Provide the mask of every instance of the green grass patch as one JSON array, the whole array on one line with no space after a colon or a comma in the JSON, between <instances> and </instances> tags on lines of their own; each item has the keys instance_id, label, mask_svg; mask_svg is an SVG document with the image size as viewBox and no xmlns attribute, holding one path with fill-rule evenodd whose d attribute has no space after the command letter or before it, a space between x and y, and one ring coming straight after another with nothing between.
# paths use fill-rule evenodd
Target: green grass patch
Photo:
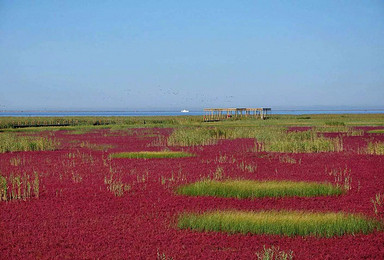
<instances>
[{"instance_id":1,"label":"green grass patch","mask_svg":"<svg viewBox=\"0 0 384 260\"><path fill-rule=\"evenodd\" d=\"M328 237L345 235L346 234L369 233L375 230L382 230L382 225L378 221L356 214L349 214L340 212L334 213L318 213L299 211L234 211L215 211L203 213L185 213L178 216L177 225L179 229L193 229L201 231L220 231L232 233L244 233L292 236L313 236Z\"/></svg>"},{"instance_id":2,"label":"green grass patch","mask_svg":"<svg viewBox=\"0 0 384 260\"><path fill-rule=\"evenodd\" d=\"M129 152L113 153L109 156L112 158L128 158L139 159L144 158L142 159L161 158L173 158L192 157L196 155L189 153L185 152L173 151L142 151L140 152Z\"/></svg>"},{"instance_id":3,"label":"green grass patch","mask_svg":"<svg viewBox=\"0 0 384 260\"><path fill-rule=\"evenodd\" d=\"M374 133L383 134L384 133L384 129L374 129L376 130L371 130L367 132L369 133Z\"/></svg>"},{"instance_id":4,"label":"green grass patch","mask_svg":"<svg viewBox=\"0 0 384 260\"><path fill-rule=\"evenodd\" d=\"M53 150L57 149L60 144L56 139L44 137L24 136L17 135L16 133L0 133L0 153L18 151L34 151Z\"/></svg>"},{"instance_id":5,"label":"green grass patch","mask_svg":"<svg viewBox=\"0 0 384 260\"><path fill-rule=\"evenodd\" d=\"M209 180L204 180L195 183L183 185L177 188L176 193L181 195L200 196L230 197L237 198L250 198L273 197L299 196L306 197L313 196L340 195L345 191L340 187L328 183L306 182L280 181L265 181L243 180L227 180L223 181Z\"/></svg>"},{"instance_id":6,"label":"green grass patch","mask_svg":"<svg viewBox=\"0 0 384 260\"><path fill-rule=\"evenodd\" d=\"M345 123L340 121L327 121L326 120L325 125L330 126L345 126Z\"/></svg>"}]
</instances>

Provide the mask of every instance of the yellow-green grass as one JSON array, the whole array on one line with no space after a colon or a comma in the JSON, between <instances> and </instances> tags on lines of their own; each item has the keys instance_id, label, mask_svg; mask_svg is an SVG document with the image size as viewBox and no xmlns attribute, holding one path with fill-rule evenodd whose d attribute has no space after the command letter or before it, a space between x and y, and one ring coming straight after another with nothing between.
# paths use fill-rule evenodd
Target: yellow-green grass
<instances>
[{"instance_id":1,"label":"yellow-green grass","mask_svg":"<svg viewBox=\"0 0 384 260\"><path fill-rule=\"evenodd\" d=\"M209 145L217 143L217 139L221 137L213 131L214 129L198 127L193 128L183 128L175 129L171 135L169 136L167 141L168 145L177 146L184 146L205 145Z\"/></svg>"},{"instance_id":2,"label":"yellow-green grass","mask_svg":"<svg viewBox=\"0 0 384 260\"><path fill-rule=\"evenodd\" d=\"M314 130L303 131L299 132L287 132L286 128L282 127L231 127L214 127L212 128L179 128L174 130L172 134L168 138L168 145L192 146L195 145L207 145L214 144L220 139L253 138L255 138L258 143L256 150L259 151L286 152L292 153L333 152L343 151L343 146L341 138L327 138L322 136Z\"/></svg>"},{"instance_id":3,"label":"yellow-green grass","mask_svg":"<svg viewBox=\"0 0 384 260\"><path fill-rule=\"evenodd\" d=\"M276 140L269 142L264 143L258 150L261 151L284 152L289 153L308 153L331 152L338 152L343 151L343 145L341 139L337 138L330 138L318 137L318 138L306 140L294 140L286 139L280 141Z\"/></svg>"},{"instance_id":4,"label":"yellow-green grass","mask_svg":"<svg viewBox=\"0 0 384 260\"><path fill-rule=\"evenodd\" d=\"M339 236L347 234L354 234L361 233L366 234L376 230L382 230L382 224L376 220L357 214L349 214L341 212L328 212L328 213L297 211L243 211L230 210L226 211L214 211L202 213L184 213L179 216L177 220L177 226L181 229L192 229L202 231L217 231L233 233L244 233L292 236L315 236L326 237Z\"/></svg>"},{"instance_id":5,"label":"yellow-green grass","mask_svg":"<svg viewBox=\"0 0 384 260\"><path fill-rule=\"evenodd\" d=\"M369 154L382 155L384 155L384 142L369 142L367 146L367 150L365 151Z\"/></svg>"},{"instance_id":6,"label":"yellow-green grass","mask_svg":"<svg viewBox=\"0 0 384 260\"><path fill-rule=\"evenodd\" d=\"M192 157L196 155L190 153L178 151L142 151L140 152L126 152L114 153L110 154L111 159L112 158L126 158L141 159L162 158L173 158Z\"/></svg>"},{"instance_id":7,"label":"yellow-green grass","mask_svg":"<svg viewBox=\"0 0 384 260\"><path fill-rule=\"evenodd\" d=\"M333 152L338 152L343 150L343 144L341 138L327 138L320 135L314 130L311 130L299 132L284 132L280 131L276 131L271 134L262 134L256 137L257 141L262 143L262 145L257 147L262 151L282 152L293 153Z\"/></svg>"},{"instance_id":8,"label":"yellow-green grass","mask_svg":"<svg viewBox=\"0 0 384 260\"><path fill-rule=\"evenodd\" d=\"M177 194L193 196L209 196L222 197L245 198L279 197L288 197L297 196L306 197L315 196L338 195L342 194L345 191L340 187L328 183L306 182L282 181L266 181L244 180L227 180L223 181L209 180L204 180L197 182L180 186L176 190Z\"/></svg>"},{"instance_id":9,"label":"yellow-green grass","mask_svg":"<svg viewBox=\"0 0 384 260\"><path fill-rule=\"evenodd\" d=\"M2 153L6 152L21 151L33 151L52 150L56 149L59 145L58 141L52 138L40 137L24 136L20 136L14 133L0 133L0 152Z\"/></svg>"},{"instance_id":10,"label":"yellow-green grass","mask_svg":"<svg viewBox=\"0 0 384 260\"><path fill-rule=\"evenodd\" d=\"M367 132L369 133L376 133L380 134L384 133L384 129L374 129L376 130L371 130Z\"/></svg>"},{"instance_id":11,"label":"yellow-green grass","mask_svg":"<svg viewBox=\"0 0 384 260\"><path fill-rule=\"evenodd\" d=\"M21 200L19 199L25 200L34 196L34 197L39 198L39 174L35 171L33 180L30 175L26 175L25 171L23 175L19 174L12 174L8 177L0 175L0 201Z\"/></svg>"},{"instance_id":12,"label":"yellow-green grass","mask_svg":"<svg viewBox=\"0 0 384 260\"><path fill-rule=\"evenodd\" d=\"M293 252L292 250L286 251L280 250L280 248L281 247L277 246L278 247L272 246L268 248L264 245L263 248L263 250L259 252L256 252L257 259L260 260L292 260L293 258Z\"/></svg>"},{"instance_id":13,"label":"yellow-green grass","mask_svg":"<svg viewBox=\"0 0 384 260\"><path fill-rule=\"evenodd\" d=\"M143 117L139 116L127 117L123 116L109 117L86 116L70 117L0 117L0 129L16 131L36 131L56 129L73 129L84 126L107 128L129 128L133 127L137 128L148 127L164 127L207 126L248 127L257 127L284 126L288 127L293 126L342 126L343 124L346 126L384 126L384 113L377 114L339 114L295 115L271 115L267 120L263 120L245 117L215 122L203 122L203 116L161 116ZM46 127L37 127L13 128L19 126L32 126L38 124L48 126ZM70 126L59 126L67 124Z\"/></svg>"},{"instance_id":14,"label":"yellow-green grass","mask_svg":"<svg viewBox=\"0 0 384 260\"><path fill-rule=\"evenodd\" d=\"M341 125L329 125L331 126L316 127L313 129L317 132L324 133L343 133L347 135L348 136L359 136L363 135L364 131L361 129L356 129L352 127Z\"/></svg>"}]
</instances>

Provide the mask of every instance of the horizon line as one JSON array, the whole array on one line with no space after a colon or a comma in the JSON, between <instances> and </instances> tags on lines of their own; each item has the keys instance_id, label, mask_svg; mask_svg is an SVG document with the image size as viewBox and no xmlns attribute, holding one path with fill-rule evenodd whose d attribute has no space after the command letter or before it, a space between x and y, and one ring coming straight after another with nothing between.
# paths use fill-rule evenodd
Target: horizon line
<instances>
[{"instance_id":1,"label":"horizon line","mask_svg":"<svg viewBox=\"0 0 384 260\"><path fill-rule=\"evenodd\" d=\"M50 113L54 112L59 113L74 112L72 113L81 112L101 112L114 113L118 112L122 113L127 112L133 113L148 112L182 112L179 110L46 110L35 109L31 110L0 110L0 113L17 113L40 112L45 112ZM301 109L303 108L298 109L294 109L290 108L291 109L271 109L274 111L369 111L384 111L384 108L360 108L354 109L352 108L344 109L338 108L340 109ZM200 110L189 110L189 112L204 112L203 108Z\"/></svg>"}]
</instances>

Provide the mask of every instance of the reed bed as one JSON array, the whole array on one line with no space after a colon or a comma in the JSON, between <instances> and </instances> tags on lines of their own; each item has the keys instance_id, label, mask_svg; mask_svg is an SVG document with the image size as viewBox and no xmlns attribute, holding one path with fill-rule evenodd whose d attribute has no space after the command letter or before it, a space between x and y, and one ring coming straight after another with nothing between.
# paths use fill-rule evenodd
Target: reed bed
<instances>
[{"instance_id":1,"label":"reed bed","mask_svg":"<svg viewBox=\"0 0 384 260\"><path fill-rule=\"evenodd\" d=\"M227 180L223 181L211 180L204 180L195 183L183 185L177 188L176 193L181 195L198 196L232 197L235 198L250 198L273 197L287 197L298 196L305 197L316 196L339 195L345 191L340 187L328 183L306 182L282 181L265 181L243 180Z\"/></svg>"},{"instance_id":2,"label":"reed bed","mask_svg":"<svg viewBox=\"0 0 384 260\"><path fill-rule=\"evenodd\" d=\"M202 213L185 213L178 216L177 225L179 229L194 229L200 231L217 231L217 232L262 234L292 236L309 236L330 237L361 233L366 234L376 230L382 230L381 224L377 221L358 214L349 214L341 212L333 213L319 213L299 211L243 211L230 210L226 211L214 211Z\"/></svg>"},{"instance_id":3,"label":"reed bed","mask_svg":"<svg viewBox=\"0 0 384 260\"><path fill-rule=\"evenodd\" d=\"M348 136L362 136L364 133L365 132L361 129L355 129L355 128L343 125L332 125L330 126L317 127L313 129L317 132L324 133L342 133Z\"/></svg>"},{"instance_id":4,"label":"reed bed","mask_svg":"<svg viewBox=\"0 0 384 260\"><path fill-rule=\"evenodd\" d=\"M216 127L214 128L180 128L175 130L168 139L168 145L188 146L201 145L208 145L217 143L218 140L223 139L250 138L255 138L257 142L255 149L255 151L269 151L276 152L299 153L326 152L338 152L343 150L342 138L327 138L320 135L314 130L311 130L299 132L287 132L286 128L280 127L238 127L234 128L222 127Z\"/></svg>"},{"instance_id":5,"label":"reed bed","mask_svg":"<svg viewBox=\"0 0 384 260\"><path fill-rule=\"evenodd\" d=\"M174 130L167 140L167 144L171 146L186 146L207 145L217 144L217 139L221 137L219 134L214 132L207 128L202 128L199 127L195 128L179 128Z\"/></svg>"},{"instance_id":6,"label":"reed bed","mask_svg":"<svg viewBox=\"0 0 384 260\"><path fill-rule=\"evenodd\" d=\"M287 152L285 153L307 153L330 152L338 152L343 151L343 144L341 138L326 138L320 135L314 130L307 130L309 131L295 132L278 132L273 135L265 135L255 139L263 144L259 145L259 144L254 148L258 151Z\"/></svg>"},{"instance_id":7,"label":"reed bed","mask_svg":"<svg viewBox=\"0 0 384 260\"><path fill-rule=\"evenodd\" d=\"M0 133L0 152L2 153L6 152L23 151L34 151L53 150L57 149L60 144L56 139L43 137L21 136L14 133Z\"/></svg>"},{"instance_id":8,"label":"reed bed","mask_svg":"<svg viewBox=\"0 0 384 260\"><path fill-rule=\"evenodd\" d=\"M142 151L140 152L128 152L114 153L110 154L110 158L124 158L141 159L162 158L175 158L192 157L196 155L190 153L178 151Z\"/></svg>"}]
</instances>

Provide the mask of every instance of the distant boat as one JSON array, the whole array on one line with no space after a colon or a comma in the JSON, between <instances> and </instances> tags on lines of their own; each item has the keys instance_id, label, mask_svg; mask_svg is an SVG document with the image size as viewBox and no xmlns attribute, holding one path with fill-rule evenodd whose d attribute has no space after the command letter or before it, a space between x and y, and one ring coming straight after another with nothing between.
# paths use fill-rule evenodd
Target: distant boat
<instances>
[{"instance_id":1,"label":"distant boat","mask_svg":"<svg viewBox=\"0 0 384 260\"><path fill-rule=\"evenodd\" d=\"M184 110L186 109L180 111L183 113L188 113L190 111L188 110Z\"/></svg>"}]
</instances>

